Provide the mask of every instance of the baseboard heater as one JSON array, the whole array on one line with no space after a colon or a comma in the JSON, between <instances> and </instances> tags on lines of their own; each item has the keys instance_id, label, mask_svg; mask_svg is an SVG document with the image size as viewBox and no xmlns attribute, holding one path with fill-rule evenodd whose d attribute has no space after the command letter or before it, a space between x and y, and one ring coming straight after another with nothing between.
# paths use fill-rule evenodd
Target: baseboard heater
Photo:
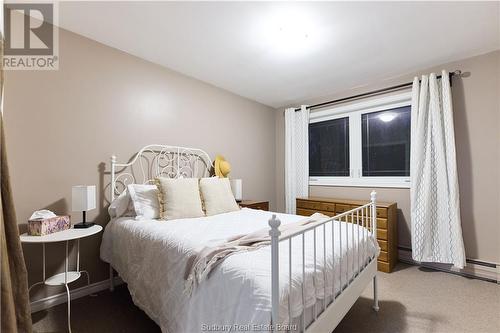
<instances>
[{"instance_id":1,"label":"baseboard heater","mask_svg":"<svg viewBox=\"0 0 500 333\"><path fill-rule=\"evenodd\" d=\"M465 277L478 279L486 281L500 284L500 265L493 263L472 259L466 259L466 267L463 269L456 269L452 267L452 265L447 264L431 263L425 262L423 263L412 260L412 249L408 247L398 246L399 261L428 268L463 276Z\"/></svg>"}]
</instances>

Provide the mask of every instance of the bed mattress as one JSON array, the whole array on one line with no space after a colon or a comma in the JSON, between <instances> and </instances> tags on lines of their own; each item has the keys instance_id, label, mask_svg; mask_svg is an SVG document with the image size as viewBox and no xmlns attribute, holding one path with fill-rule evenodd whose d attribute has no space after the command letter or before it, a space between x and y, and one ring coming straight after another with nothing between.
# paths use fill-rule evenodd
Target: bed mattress
<instances>
[{"instance_id":1,"label":"bed mattress","mask_svg":"<svg viewBox=\"0 0 500 333\"><path fill-rule=\"evenodd\" d=\"M105 229L101 246L101 258L112 265L127 284L135 304L144 310L161 328L163 332L183 332L222 331L238 325L239 331L255 331L269 326L271 315L271 248L267 246L251 251L234 254L225 259L190 295L184 291L187 260L204 246L216 245L233 236L244 234L268 227L268 221L273 213L245 208L238 211L207 217L167 221L149 220L136 220L130 216L111 220ZM378 250L378 245L372 235L364 227L337 221L330 223L304 235L305 284L302 273L302 236L294 237L291 245L292 253L291 264L292 270L291 283L289 273L290 264L288 240L280 242L280 323L290 323L289 312L294 323L305 309L309 309L338 292ZM300 221L304 216L275 213L283 225ZM316 237L316 265L314 259L314 237ZM322 248L325 239L326 249Z\"/></svg>"}]
</instances>

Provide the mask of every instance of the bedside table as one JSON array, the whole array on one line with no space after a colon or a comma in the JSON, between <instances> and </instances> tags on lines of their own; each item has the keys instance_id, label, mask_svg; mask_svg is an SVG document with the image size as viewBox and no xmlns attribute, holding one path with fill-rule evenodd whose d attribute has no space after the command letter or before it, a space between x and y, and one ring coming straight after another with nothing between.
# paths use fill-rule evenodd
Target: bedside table
<instances>
[{"instance_id":1,"label":"bedside table","mask_svg":"<svg viewBox=\"0 0 500 333\"><path fill-rule=\"evenodd\" d=\"M270 202L266 201L245 200L242 201L238 203L241 208L247 208L256 209L260 210L269 211L269 203Z\"/></svg>"},{"instance_id":2,"label":"bedside table","mask_svg":"<svg viewBox=\"0 0 500 333\"><path fill-rule=\"evenodd\" d=\"M90 280L88 272L84 270L80 270L80 239L96 234L102 231L103 228L99 225L95 225L91 227L83 229L78 229L72 228L47 235L41 236L30 236L25 233L19 236L22 243L35 243L42 244L43 276L43 280L30 286L28 292L36 285L59 286L65 286L68 300L67 305L67 309L68 331L71 333L70 318L70 296L68 284L77 280L81 277L82 273L86 274L88 286L90 284ZM45 249L45 243L66 242L65 261L65 268L64 272L54 275L50 277L46 277L46 270L45 266L46 262ZM77 246L76 271L69 271L68 262L68 247L71 240L77 240Z\"/></svg>"}]
</instances>

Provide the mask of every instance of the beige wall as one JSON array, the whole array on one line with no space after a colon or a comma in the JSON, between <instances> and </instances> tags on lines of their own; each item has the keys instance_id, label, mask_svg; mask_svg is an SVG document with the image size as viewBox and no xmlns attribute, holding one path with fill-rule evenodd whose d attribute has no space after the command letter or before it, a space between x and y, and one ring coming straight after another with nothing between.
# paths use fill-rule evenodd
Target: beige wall
<instances>
[{"instance_id":1,"label":"beige wall","mask_svg":"<svg viewBox=\"0 0 500 333\"><path fill-rule=\"evenodd\" d=\"M427 74L433 71L461 69L464 74L462 78L455 78L452 87L461 206L462 225L467 257L492 262L500 263L500 214L499 210L500 200L499 180L500 161L499 138L500 128L500 50L491 53L436 66L432 68L369 84L337 94L299 103L308 105L357 94L411 81L415 75ZM411 247L409 189L381 189L377 189L380 200L397 202L399 210L399 246ZM279 211L284 211L284 126L283 107L275 111L276 127L276 179L277 207ZM310 195L363 199L369 198L370 188L311 186Z\"/></svg>"},{"instance_id":2,"label":"beige wall","mask_svg":"<svg viewBox=\"0 0 500 333\"><path fill-rule=\"evenodd\" d=\"M243 179L244 198L270 200L273 208L275 199L274 140L274 114L273 109L185 76L66 31L60 31L60 69L56 71L11 71L6 73L5 98L5 119L7 144L15 204L19 223L23 225L33 211L47 207L59 214L71 213L71 185L94 184L102 189L109 181L108 174L101 178L103 166L109 172L109 157L114 154L123 162L144 145L155 143L196 147L206 150L213 158L216 153L221 153L231 162L233 171L231 175ZM100 236L82 240L82 266L90 271L92 283L107 278L107 267L99 259ZM30 284L41 279L41 246L24 246ZM50 273L63 268L64 245L51 245L48 249ZM105 226L108 218L100 192L99 208L89 212L89 219ZM76 213L72 216L74 223L80 219L80 214ZM44 291L35 292L35 298L45 295Z\"/></svg>"}]
</instances>

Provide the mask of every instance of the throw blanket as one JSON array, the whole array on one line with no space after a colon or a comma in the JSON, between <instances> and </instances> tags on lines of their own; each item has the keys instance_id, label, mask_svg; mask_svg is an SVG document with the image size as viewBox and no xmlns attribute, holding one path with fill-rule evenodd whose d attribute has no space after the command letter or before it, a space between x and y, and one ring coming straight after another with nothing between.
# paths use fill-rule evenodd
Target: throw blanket
<instances>
[{"instance_id":1,"label":"throw blanket","mask_svg":"<svg viewBox=\"0 0 500 333\"><path fill-rule=\"evenodd\" d=\"M271 241L269 234L269 228L265 228L245 235L239 235L228 239L220 244L203 248L189 259L186 269L186 276L185 292L190 295L196 286L206 279L209 273L228 256L241 252L255 250L264 246L270 245ZM313 223L319 224L330 217L320 213L315 213L307 218L297 222L279 226L281 232L280 239L285 238L290 235L303 229L311 227Z\"/></svg>"}]
</instances>

